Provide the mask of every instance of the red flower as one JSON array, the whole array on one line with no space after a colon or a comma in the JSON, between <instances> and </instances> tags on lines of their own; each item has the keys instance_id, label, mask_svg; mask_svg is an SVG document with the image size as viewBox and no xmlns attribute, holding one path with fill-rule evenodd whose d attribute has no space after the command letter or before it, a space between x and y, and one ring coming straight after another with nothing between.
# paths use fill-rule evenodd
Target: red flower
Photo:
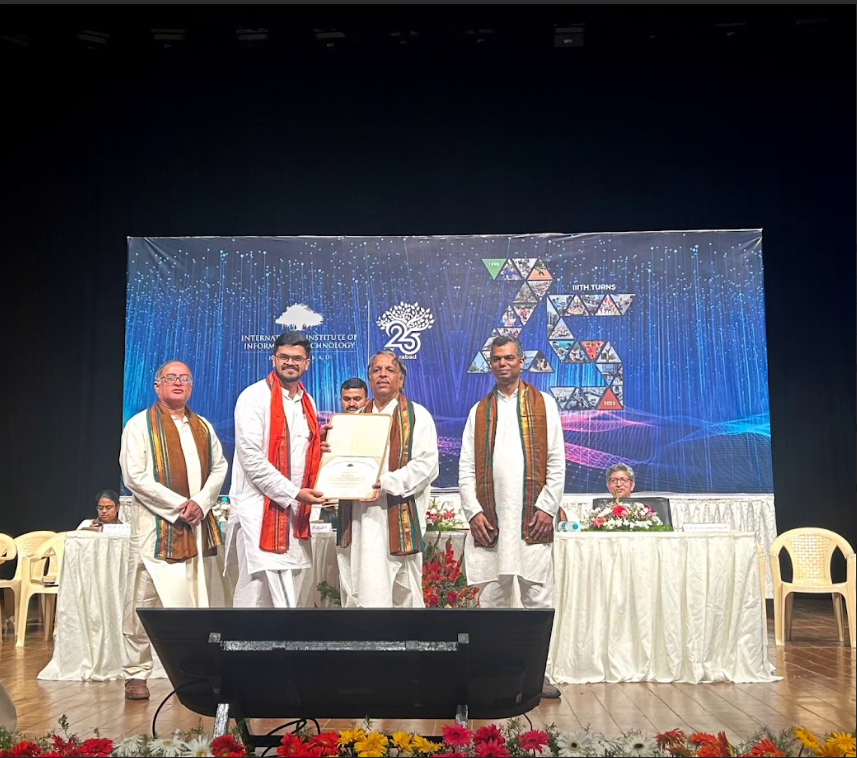
<instances>
[{"instance_id":1,"label":"red flower","mask_svg":"<svg viewBox=\"0 0 857 758\"><path fill-rule=\"evenodd\" d=\"M247 756L246 748L231 735L224 735L213 740L211 744L212 755L216 758L225 758L228 756Z\"/></svg>"},{"instance_id":2,"label":"red flower","mask_svg":"<svg viewBox=\"0 0 857 758\"><path fill-rule=\"evenodd\" d=\"M714 735L707 733L693 733L687 738L690 743L694 745L715 744L719 744L718 740Z\"/></svg>"},{"instance_id":3,"label":"red flower","mask_svg":"<svg viewBox=\"0 0 857 758\"><path fill-rule=\"evenodd\" d=\"M328 732L313 736L310 740L311 745L322 749L321 755L326 756L339 756L338 733L334 732Z\"/></svg>"},{"instance_id":4,"label":"red flower","mask_svg":"<svg viewBox=\"0 0 857 758\"><path fill-rule=\"evenodd\" d=\"M755 745L747 755L750 756L773 756L777 757L781 756L785 756L785 753L781 752L777 746L769 739L765 738Z\"/></svg>"},{"instance_id":5,"label":"red flower","mask_svg":"<svg viewBox=\"0 0 857 758\"><path fill-rule=\"evenodd\" d=\"M483 742L476 743L474 749L475 755L479 758L505 758L511 755L504 742L494 739L490 739Z\"/></svg>"},{"instance_id":6,"label":"red flower","mask_svg":"<svg viewBox=\"0 0 857 758\"><path fill-rule=\"evenodd\" d=\"M683 731L678 729L661 733L656 735L656 741L659 748L663 749L667 747L681 745L686 741L685 735Z\"/></svg>"},{"instance_id":7,"label":"red flower","mask_svg":"<svg viewBox=\"0 0 857 758\"><path fill-rule=\"evenodd\" d=\"M442 727L444 743L452 747L465 747L469 745L473 738L473 733L465 727L458 724L447 726Z\"/></svg>"},{"instance_id":8,"label":"red flower","mask_svg":"<svg viewBox=\"0 0 857 758\"><path fill-rule=\"evenodd\" d=\"M593 527L598 528L600 528L605 522L607 520L601 517L600 517L593 519L592 523Z\"/></svg>"},{"instance_id":9,"label":"red flower","mask_svg":"<svg viewBox=\"0 0 857 758\"><path fill-rule=\"evenodd\" d=\"M91 758L105 758L111 755L114 748L112 740L108 739L95 738L85 740L80 746L78 755L87 756Z\"/></svg>"},{"instance_id":10,"label":"red flower","mask_svg":"<svg viewBox=\"0 0 857 758\"><path fill-rule=\"evenodd\" d=\"M281 744L277 751L277 755L282 757L305 756L307 751L307 746L304 740L293 734L285 734L281 740Z\"/></svg>"},{"instance_id":11,"label":"red flower","mask_svg":"<svg viewBox=\"0 0 857 758\"><path fill-rule=\"evenodd\" d=\"M475 743L487 742L487 741L491 740L500 742L501 744L505 744L505 739L496 725L491 724L486 726L481 727L476 731L474 739Z\"/></svg>"},{"instance_id":12,"label":"red flower","mask_svg":"<svg viewBox=\"0 0 857 758\"><path fill-rule=\"evenodd\" d=\"M705 743L696 750L698 751L694 754L700 758L722 758L731 754L727 751L725 753L717 743Z\"/></svg>"},{"instance_id":13,"label":"red flower","mask_svg":"<svg viewBox=\"0 0 857 758\"><path fill-rule=\"evenodd\" d=\"M458 599L458 594L455 590L450 590L447 594L447 604L454 606Z\"/></svg>"},{"instance_id":14,"label":"red flower","mask_svg":"<svg viewBox=\"0 0 857 758\"><path fill-rule=\"evenodd\" d=\"M37 744L30 741L22 741L11 747L8 755L15 757L20 757L41 756L41 749Z\"/></svg>"},{"instance_id":15,"label":"red flower","mask_svg":"<svg viewBox=\"0 0 857 758\"><path fill-rule=\"evenodd\" d=\"M627 508L621 505L617 505L613 507L612 512L614 516L621 518L625 517L628 513Z\"/></svg>"},{"instance_id":16,"label":"red flower","mask_svg":"<svg viewBox=\"0 0 857 758\"><path fill-rule=\"evenodd\" d=\"M521 748L526 751L540 751L542 747L548 745L549 739L547 732L539 730L533 730L528 732L521 734L518 741Z\"/></svg>"},{"instance_id":17,"label":"red flower","mask_svg":"<svg viewBox=\"0 0 857 758\"><path fill-rule=\"evenodd\" d=\"M439 598L433 593L428 596L427 603L430 607L436 607L439 602Z\"/></svg>"}]
</instances>

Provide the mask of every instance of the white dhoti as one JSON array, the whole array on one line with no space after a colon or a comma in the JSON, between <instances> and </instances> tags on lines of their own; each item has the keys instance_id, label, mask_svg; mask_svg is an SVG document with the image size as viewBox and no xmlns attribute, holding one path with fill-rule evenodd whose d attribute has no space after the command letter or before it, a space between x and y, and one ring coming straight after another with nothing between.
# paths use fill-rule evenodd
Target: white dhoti
<instances>
[{"instance_id":1,"label":"white dhoti","mask_svg":"<svg viewBox=\"0 0 857 758\"><path fill-rule=\"evenodd\" d=\"M422 588L422 553L406 556L393 556L389 554L389 541L386 496L382 495L376 503L365 503L355 502L353 506L352 540L349 561L340 563L340 582L348 588L348 607L424 607Z\"/></svg>"},{"instance_id":2,"label":"white dhoti","mask_svg":"<svg viewBox=\"0 0 857 758\"><path fill-rule=\"evenodd\" d=\"M436 427L430 413L422 406L413 402L414 418L410 459L405 466L394 471L388 469L389 460L385 460L380 476L381 494L376 502L354 502L352 506L352 543L347 549L351 554L338 559L341 586L348 588L342 594L349 607L424 607L422 587L422 552L406 556L391 555L388 519L388 495L400 498L414 497L419 522L417 527L423 534L425 514L430 500L430 484L438 475L438 452ZM390 415L395 412L399 401L397 396L376 412Z\"/></svg>"},{"instance_id":3,"label":"white dhoti","mask_svg":"<svg viewBox=\"0 0 857 758\"><path fill-rule=\"evenodd\" d=\"M514 607L516 593L523 608L549 608L553 606L553 568L551 544L527 544L522 536L524 464L524 454L518 416L518 389L510 397L497 392L497 419L493 450L494 503L498 530L497 544L493 548L477 547L471 532L466 536L465 567L468 581L480 587L480 605L484 607ZM556 401L549 395L542 393L545 404L548 446L545 484L535 503L536 508L555 518L564 489L565 467L564 441ZM478 404L471 409L464 432L460 459L459 480L462 507L469 521L484 510L477 499L474 448L476 430L475 417Z\"/></svg>"},{"instance_id":4,"label":"white dhoti","mask_svg":"<svg viewBox=\"0 0 857 758\"><path fill-rule=\"evenodd\" d=\"M283 476L267 458L271 429L270 411L271 390L266 381L262 380L245 389L238 398L235 410L235 452L230 493L230 532L228 550L234 549L238 565L238 578L233 597L233 607L266 607L293 608L299 605L302 583L312 579L312 562L311 541L299 539L291 532L300 506L294 498L302 487L311 434L302 404L303 391L299 389L293 397L282 388L283 407L288 427L291 465L290 478ZM283 554L262 550L260 546L266 496L290 509L288 549Z\"/></svg>"},{"instance_id":5,"label":"white dhoti","mask_svg":"<svg viewBox=\"0 0 857 758\"><path fill-rule=\"evenodd\" d=\"M207 607L209 602L202 557L204 548L202 526L193 527L198 556L183 562L171 563L155 557L157 520L158 516L173 524L186 498L154 480L146 415L145 411L130 419L123 432L120 462L125 483L134 495L131 508L132 534L130 544L128 580L123 618L124 653L123 660L123 675L125 679L147 679L151 674L153 663L151 644L136 612L137 608L163 607L172 608ZM174 418L186 464L190 497L206 515L218 496L228 468L218 438L208 422L200 418L209 427L211 438L211 469L203 486L199 456L187 418Z\"/></svg>"}]
</instances>

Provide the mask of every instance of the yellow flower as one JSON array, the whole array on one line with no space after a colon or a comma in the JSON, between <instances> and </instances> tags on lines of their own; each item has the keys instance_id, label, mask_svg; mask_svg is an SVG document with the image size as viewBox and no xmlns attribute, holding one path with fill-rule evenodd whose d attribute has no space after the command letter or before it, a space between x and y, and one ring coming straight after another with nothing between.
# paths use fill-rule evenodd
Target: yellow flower
<instances>
[{"instance_id":1,"label":"yellow flower","mask_svg":"<svg viewBox=\"0 0 857 758\"><path fill-rule=\"evenodd\" d=\"M338 741L340 746L348 746L359 740L365 740L366 735L363 729L348 729L340 731L339 739Z\"/></svg>"},{"instance_id":2,"label":"yellow flower","mask_svg":"<svg viewBox=\"0 0 857 758\"><path fill-rule=\"evenodd\" d=\"M805 749L815 751L819 745L819 739L815 734L808 730L800 728L796 728L794 731L795 736L800 742Z\"/></svg>"},{"instance_id":3,"label":"yellow flower","mask_svg":"<svg viewBox=\"0 0 857 758\"><path fill-rule=\"evenodd\" d=\"M440 749L441 745L438 743L432 742L419 735L414 735L412 744L412 748L415 753L428 755L432 755Z\"/></svg>"},{"instance_id":4,"label":"yellow flower","mask_svg":"<svg viewBox=\"0 0 857 758\"><path fill-rule=\"evenodd\" d=\"M386 754L387 750L388 740L386 736L377 732L371 732L363 738L355 743L354 748L360 758L380 758Z\"/></svg>"},{"instance_id":5,"label":"yellow flower","mask_svg":"<svg viewBox=\"0 0 857 758\"><path fill-rule=\"evenodd\" d=\"M819 745L815 750L815 755L825 758L838 758L842 756L842 752L838 747L838 746L831 742L827 742Z\"/></svg>"},{"instance_id":6,"label":"yellow flower","mask_svg":"<svg viewBox=\"0 0 857 758\"><path fill-rule=\"evenodd\" d=\"M400 754L407 753L411 750L412 744L411 737L408 733L399 731L401 732L394 732L392 736L392 743L400 752Z\"/></svg>"},{"instance_id":7,"label":"yellow flower","mask_svg":"<svg viewBox=\"0 0 857 758\"><path fill-rule=\"evenodd\" d=\"M827 739L827 743L834 746L838 750L840 755L846 755L849 753L854 753L857 748L857 742L853 736L847 733L834 733Z\"/></svg>"}]
</instances>

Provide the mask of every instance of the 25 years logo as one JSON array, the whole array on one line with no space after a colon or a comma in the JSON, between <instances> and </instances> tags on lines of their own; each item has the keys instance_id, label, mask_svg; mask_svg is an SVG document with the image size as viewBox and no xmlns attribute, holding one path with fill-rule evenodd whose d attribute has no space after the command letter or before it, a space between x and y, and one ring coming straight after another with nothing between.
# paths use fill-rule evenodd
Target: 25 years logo
<instances>
[{"instance_id":1,"label":"25 years logo","mask_svg":"<svg viewBox=\"0 0 857 758\"><path fill-rule=\"evenodd\" d=\"M418 303L408 304L402 302L390 308L379 317L375 323L388 335L389 339L384 348L389 349L398 349L404 357L413 358L421 347L421 333L431 328L434 324L434 318L429 308L421 308Z\"/></svg>"}]
</instances>

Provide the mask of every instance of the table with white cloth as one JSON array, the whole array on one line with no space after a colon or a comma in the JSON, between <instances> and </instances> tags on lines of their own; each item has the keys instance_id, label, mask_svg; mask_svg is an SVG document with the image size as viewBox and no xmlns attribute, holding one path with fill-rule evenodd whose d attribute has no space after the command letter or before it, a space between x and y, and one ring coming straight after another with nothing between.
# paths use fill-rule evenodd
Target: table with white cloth
<instances>
[{"instance_id":1,"label":"table with white cloth","mask_svg":"<svg viewBox=\"0 0 857 758\"><path fill-rule=\"evenodd\" d=\"M767 654L767 632L757 540L754 533L698 533L660 532L652 533L586 532L555 535L554 551L556 616L550 645L554 680L567 683L654 681L659 682L769 682L775 679Z\"/></svg>"},{"instance_id":2,"label":"table with white cloth","mask_svg":"<svg viewBox=\"0 0 857 758\"><path fill-rule=\"evenodd\" d=\"M633 498L662 497L669 499L674 530L681 530L684 523L729 523L732 530L743 532L753 532L764 549L766 560L771 545L777 536L774 498L773 494L756 493L744 494L694 494L659 492L633 492ZM594 498L608 497L607 492L585 494L567 493L563 495L561 506L566 513L581 522L591 512ZM434 492L432 496L445 506L451 507L461 515L460 498L456 489ZM773 586L769 566L766 566L765 578L767 598L773 598Z\"/></svg>"},{"instance_id":3,"label":"table with white cloth","mask_svg":"<svg viewBox=\"0 0 857 758\"><path fill-rule=\"evenodd\" d=\"M102 681L122 678L123 636L122 630L126 593L130 538L88 531L68 532L65 542L62 571L58 591L53 658L38 676L39 680ZM211 606L231 605L232 588L223 577L223 551L219 550L217 556L203 559ZM167 675L153 650L153 678L163 678Z\"/></svg>"}]
</instances>

